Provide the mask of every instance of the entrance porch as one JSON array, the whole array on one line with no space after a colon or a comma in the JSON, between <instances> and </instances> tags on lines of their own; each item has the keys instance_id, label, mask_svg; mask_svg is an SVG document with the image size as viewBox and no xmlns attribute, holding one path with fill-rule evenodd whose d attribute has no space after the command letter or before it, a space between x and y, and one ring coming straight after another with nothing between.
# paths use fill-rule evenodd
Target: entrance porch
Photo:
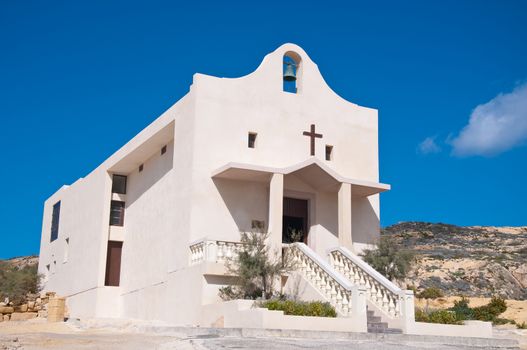
<instances>
[{"instance_id":1,"label":"entrance porch","mask_svg":"<svg viewBox=\"0 0 527 350\"><path fill-rule=\"evenodd\" d=\"M325 255L325 251L336 246L343 246L353 251L359 251L365 246L373 244L378 237L379 227L378 193L389 190L390 186L385 184L347 178L340 175L316 158L310 158L304 162L290 167L282 168L264 167L250 164L230 163L216 170L212 175L212 179L225 179L233 181L255 182L264 185L267 189L266 221L263 225L270 234L270 244L277 246L296 241L303 242L320 254Z\"/></svg>"}]
</instances>

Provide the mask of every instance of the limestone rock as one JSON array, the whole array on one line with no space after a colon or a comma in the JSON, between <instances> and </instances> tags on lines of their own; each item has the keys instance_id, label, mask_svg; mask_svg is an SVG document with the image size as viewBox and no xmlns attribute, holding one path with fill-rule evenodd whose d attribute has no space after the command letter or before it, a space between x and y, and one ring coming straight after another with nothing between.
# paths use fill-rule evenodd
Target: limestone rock
<instances>
[{"instance_id":1,"label":"limestone rock","mask_svg":"<svg viewBox=\"0 0 527 350\"><path fill-rule=\"evenodd\" d=\"M5 306L4 307L0 307L0 314L10 314L14 312L14 308L13 307Z\"/></svg>"},{"instance_id":2,"label":"limestone rock","mask_svg":"<svg viewBox=\"0 0 527 350\"><path fill-rule=\"evenodd\" d=\"M15 309L15 312L19 312L24 313L28 311L28 306L27 304L24 304L17 306L13 309Z\"/></svg>"},{"instance_id":3,"label":"limestone rock","mask_svg":"<svg viewBox=\"0 0 527 350\"><path fill-rule=\"evenodd\" d=\"M527 264L523 264L525 265L522 265L512 272L512 274L524 288L527 288Z\"/></svg>"},{"instance_id":4,"label":"limestone rock","mask_svg":"<svg viewBox=\"0 0 527 350\"><path fill-rule=\"evenodd\" d=\"M22 313L18 312L14 312L16 313L11 314L11 321L22 321L32 319L37 317L37 313L35 312L26 312Z\"/></svg>"},{"instance_id":5,"label":"limestone rock","mask_svg":"<svg viewBox=\"0 0 527 350\"><path fill-rule=\"evenodd\" d=\"M6 314L4 316L3 314L3 319L4 323L5 321L9 321L10 319L10 315Z\"/></svg>"}]
</instances>

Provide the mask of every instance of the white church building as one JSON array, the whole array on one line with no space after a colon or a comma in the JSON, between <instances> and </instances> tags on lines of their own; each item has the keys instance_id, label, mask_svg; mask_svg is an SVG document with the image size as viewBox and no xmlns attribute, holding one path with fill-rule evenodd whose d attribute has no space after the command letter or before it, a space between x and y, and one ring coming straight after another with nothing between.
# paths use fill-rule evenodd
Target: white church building
<instances>
[{"instance_id":1,"label":"white church building","mask_svg":"<svg viewBox=\"0 0 527 350\"><path fill-rule=\"evenodd\" d=\"M469 322L464 326L436 325L414 322L413 292L400 289L357 257L362 250L373 245L379 237L380 225L379 194L390 189L390 185L379 182L377 110L349 102L338 96L325 82L317 66L299 46L286 43L266 56L254 73L238 78L224 78L195 74L188 93L88 175L60 189L44 202L39 270L44 276L44 289L66 297L70 318L109 318L158 320L173 324L209 327L249 327L371 332L376 320L405 333L424 334L491 336L489 323ZM277 249L287 245L298 263L295 272L281 279L284 292L296 289L301 299L328 301L336 308L339 318L285 316L280 312L253 307L250 301L221 302L217 291L232 280L224 264L239 248L240 233L262 228L269 233L268 244ZM301 232L300 242L292 243L292 231Z\"/></svg>"}]
</instances>

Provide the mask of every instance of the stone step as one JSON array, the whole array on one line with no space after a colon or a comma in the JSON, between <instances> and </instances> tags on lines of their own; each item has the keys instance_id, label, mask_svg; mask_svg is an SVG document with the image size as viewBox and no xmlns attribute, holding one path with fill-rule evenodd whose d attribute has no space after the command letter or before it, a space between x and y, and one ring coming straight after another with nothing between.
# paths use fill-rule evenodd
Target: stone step
<instances>
[{"instance_id":1,"label":"stone step","mask_svg":"<svg viewBox=\"0 0 527 350\"><path fill-rule=\"evenodd\" d=\"M385 322L376 322L374 323L369 323L367 324L368 328L373 328L386 329L388 328L388 324Z\"/></svg>"},{"instance_id":2,"label":"stone step","mask_svg":"<svg viewBox=\"0 0 527 350\"><path fill-rule=\"evenodd\" d=\"M369 317L368 315L367 320L368 321L366 322L371 323L381 322L381 317L377 316L373 316Z\"/></svg>"},{"instance_id":3,"label":"stone step","mask_svg":"<svg viewBox=\"0 0 527 350\"><path fill-rule=\"evenodd\" d=\"M372 328L368 327L368 333L374 333L393 334L402 334L402 330L401 329L391 328Z\"/></svg>"}]
</instances>

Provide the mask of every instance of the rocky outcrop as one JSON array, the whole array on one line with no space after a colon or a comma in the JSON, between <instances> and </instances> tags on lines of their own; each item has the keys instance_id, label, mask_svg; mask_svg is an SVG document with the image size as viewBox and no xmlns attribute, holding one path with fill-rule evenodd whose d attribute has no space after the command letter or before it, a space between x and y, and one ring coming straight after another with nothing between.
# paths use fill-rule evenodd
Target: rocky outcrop
<instances>
[{"instance_id":1,"label":"rocky outcrop","mask_svg":"<svg viewBox=\"0 0 527 350\"><path fill-rule=\"evenodd\" d=\"M388 227L383 230L383 234L392 235L400 245L415 252L418 257L418 261L405 282L420 289L431 287L436 287L440 289L447 295L482 296L488 297L498 295L508 299L527 299L527 227L463 227L445 224L437 224L418 222L406 222Z\"/></svg>"}]
</instances>

